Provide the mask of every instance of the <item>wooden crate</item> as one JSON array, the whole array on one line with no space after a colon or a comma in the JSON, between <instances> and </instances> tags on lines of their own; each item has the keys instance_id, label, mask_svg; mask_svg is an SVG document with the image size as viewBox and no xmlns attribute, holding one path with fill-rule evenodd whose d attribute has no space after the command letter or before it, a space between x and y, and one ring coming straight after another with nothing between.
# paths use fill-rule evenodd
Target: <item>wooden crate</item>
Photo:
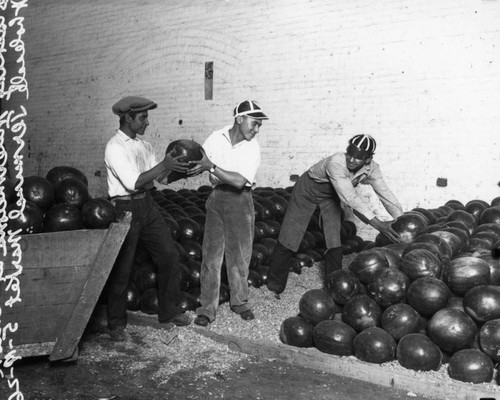
<instances>
[{"instance_id":1,"label":"wooden crate","mask_svg":"<svg viewBox=\"0 0 500 400\"><path fill-rule=\"evenodd\" d=\"M90 229L26 235L22 235L20 241L22 252L21 264L22 272L19 276L21 302L14 303L12 307L4 305L12 293L7 288L8 282L0 280L0 327L10 323L19 325L16 332L7 332L7 339L12 341L12 348L5 341L0 349L0 358L6 358L8 353L14 350L16 355L23 357L49 355L50 361L71 360L76 358L78 344L107 279L130 226L130 218L110 225L108 229ZM11 261L16 255L8 254L2 259L4 266L3 276L5 277L15 271Z\"/></svg>"}]
</instances>

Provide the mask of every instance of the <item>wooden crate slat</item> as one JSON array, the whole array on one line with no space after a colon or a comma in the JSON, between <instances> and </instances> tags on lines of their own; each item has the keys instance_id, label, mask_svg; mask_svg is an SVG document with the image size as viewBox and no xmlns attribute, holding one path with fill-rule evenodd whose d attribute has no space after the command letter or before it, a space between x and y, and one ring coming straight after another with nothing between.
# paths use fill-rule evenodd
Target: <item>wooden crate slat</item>
<instances>
[{"instance_id":1,"label":"wooden crate slat","mask_svg":"<svg viewBox=\"0 0 500 400\"><path fill-rule=\"evenodd\" d=\"M53 267L42 269L32 269L26 270L19 276L21 288L21 295L22 303L18 303L14 306L22 307L36 305L43 306L49 304L53 304L72 303L77 300L90 271L90 265L76 266L63 268ZM0 292L5 292L4 284L0 282Z\"/></svg>"},{"instance_id":2,"label":"wooden crate slat","mask_svg":"<svg viewBox=\"0 0 500 400\"><path fill-rule=\"evenodd\" d=\"M27 357L44 356L50 354L51 351L56 341L50 342L45 342L25 344L16 346L15 345L16 355L22 357L22 358Z\"/></svg>"},{"instance_id":3,"label":"wooden crate slat","mask_svg":"<svg viewBox=\"0 0 500 400\"><path fill-rule=\"evenodd\" d=\"M58 232L43 234L27 235L24 237L27 241L26 249L23 252L23 268L55 267L63 268L70 266L87 265L91 263L95 255L95 244L100 243L107 234L107 230L77 230L69 232Z\"/></svg>"},{"instance_id":4,"label":"wooden crate slat","mask_svg":"<svg viewBox=\"0 0 500 400\"><path fill-rule=\"evenodd\" d=\"M9 333L8 337L13 339L14 346L23 344L43 342L55 342L57 337L65 323L68 319L74 307L74 303L64 303L66 304L37 306L27 306L17 310L6 308L2 309L3 317L7 316L12 321L18 323L18 328L16 332Z\"/></svg>"}]
</instances>

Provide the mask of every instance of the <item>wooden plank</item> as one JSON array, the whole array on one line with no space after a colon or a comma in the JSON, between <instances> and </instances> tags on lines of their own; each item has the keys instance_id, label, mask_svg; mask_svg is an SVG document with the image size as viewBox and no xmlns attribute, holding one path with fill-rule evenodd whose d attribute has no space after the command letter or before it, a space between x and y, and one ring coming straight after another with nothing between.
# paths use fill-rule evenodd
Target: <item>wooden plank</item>
<instances>
[{"instance_id":1,"label":"wooden plank","mask_svg":"<svg viewBox=\"0 0 500 400\"><path fill-rule=\"evenodd\" d=\"M315 348L299 348L282 344L259 341L254 341L229 335L219 335L205 328L193 327L195 331L213 340L227 345L230 349L252 355L256 355L267 358L275 358L293 365L298 365L320 371L403 390L435 399L472 400L500 400L500 392L484 389L483 385L475 385L454 380L443 380L440 376L402 369L392 369L385 365L367 363L352 357L340 357L321 352Z\"/></svg>"},{"instance_id":2,"label":"wooden plank","mask_svg":"<svg viewBox=\"0 0 500 400\"><path fill-rule=\"evenodd\" d=\"M32 269L24 270L19 276L22 289L22 304L16 304L12 309L18 308L20 314L23 307L35 305L41 306L48 305L54 305L64 303L73 303L77 300L90 272L90 265L83 266L74 266L63 268L59 268L50 267L42 269Z\"/></svg>"},{"instance_id":3,"label":"wooden plank","mask_svg":"<svg viewBox=\"0 0 500 400\"><path fill-rule=\"evenodd\" d=\"M11 337L15 346L32 343L49 342L54 342L62 329L67 322L74 308L74 302L71 303L53 305L35 306L35 305L17 308L15 314L7 313L13 309L5 308L2 311L2 320L8 321L17 322L18 328L16 332L9 333L9 339Z\"/></svg>"},{"instance_id":4,"label":"wooden plank","mask_svg":"<svg viewBox=\"0 0 500 400\"><path fill-rule=\"evenodd\" d=\"M53 350L49 358L52 361L67 359L72 357L78 344L100 294L102 290L129 229L130 220L125 223L112 224L107 231L108 233L95 256L88 279L66 325L58 336Z\"/></svg>"},{"instance_id":5,"label":"wooden plank","mask_svg":"<svg viewBox=\"0 0 500 400\"><path fill-rule=\"evenodd\" d=\"M21 345L17 345L14 347L16 351L16 356L25 357L46 356L52 351L55 341L50 342L44 342L27 344ZM5 348L7 354L9 349ZM0 360L2 357L2 353L0 353Z\"/></svg>"},{"instance_id":6,"label":"wooden plank","mask_svg":"<svg viewBox=\"0 0 500 400\"><path fill-rule=\"evenodd\" d=\"M22 250L22 263L23 269L44 269L48 267L57 268L65 268L69 266L77 266L88 265L92 263L97 249L96 248L104 239L107 234L108 230L100 229L94 229L90 230L78 230L58 232L22 235L20 242ZM9 263L6 263L7 268Z\"/></svg>"}]
</instances>

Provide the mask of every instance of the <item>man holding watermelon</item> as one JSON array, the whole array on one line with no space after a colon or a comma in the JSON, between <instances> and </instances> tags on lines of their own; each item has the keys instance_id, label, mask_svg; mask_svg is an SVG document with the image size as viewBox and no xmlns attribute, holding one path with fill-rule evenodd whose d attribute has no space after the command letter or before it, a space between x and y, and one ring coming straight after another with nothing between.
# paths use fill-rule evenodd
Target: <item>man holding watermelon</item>
<instances>
[{"instance_id":1,"label":"man holding watermelon","mask_svg":"<svg viewBox=\"0 0 500 400\"><path fill-rule=\"evenodd\" d=\"M141 138L149 124L147 111L157 108L157 104L147 99L136 96L126 96L112 106L113 113L119 116L119 128L114 136L108 141L105 151L105 163L107 172L108 194L114 204L118 216L131 212L132 216L130 228L108 280L108 325L112 340L125 341L124 329L127 322L127 288L137 245L140 240L150 254L157 269L158 307L158 320L162 323L181 326L189 325L191 321L187 315L181 312L180 299L180 278L179 255L168 228L152 197L147 193L152 187L155 180L163 182L171 171L185 172L189 164L181 162L167 154L161 162L157 160L153 146Z\"/></svg>"},{"instance_id":2,"label":"man holding watermelon","mask_svg":"<svg viewBox=\"0 0 500 400\"><path fill-rule=\"evenodd\" d=\"M398 241L399 234L391 227L392 221L381 221L374 214L371 207L356 193L356 187L360 184L370 184L390 215L395 219L403 213L402 207L385 182L379 167L373 158L376 147L376 141L369 135L356 135L350 139L346 152L339 152L321 160L300 176L294 187L281 227L278 240L271 259L267 287L278 296L285 288L293 255L298 249L316 206L320 208L322 229L324 233L327 251L325 253L325 278L334 271L342 268L342 259L343 253L340 236L341 220L341 203L346 204L364 222L369 224L394 242Z\"/></svg>"},{"instance_id":3,"label":"man holding watermelon","mask_svg":"<svg viewBox=\"0 0 500 400\"><path fill-rule=\"evenodd\" d=\"M260 147L255 137L258 133L263 121L269 119L255 101L246 100L239 103L233 111L234 120L232 124L214 132L208 137L203 145L203 157L200 161L192 162L193 166L188 172L191 177L205 171L210 171L210 180L214 188L206 202L206 219L202 249L201 284L200 307L196 310L197 316L193 323L205 327L215 319L218 306L222 264L225 258L230 292L230 304L232 311L240 315L243 320L249 321L255 319L248 297L249 293L248 284L249 265L252 253L255 217L253 200L251 191L261 159Z\"/></svg>"}]
</instances>

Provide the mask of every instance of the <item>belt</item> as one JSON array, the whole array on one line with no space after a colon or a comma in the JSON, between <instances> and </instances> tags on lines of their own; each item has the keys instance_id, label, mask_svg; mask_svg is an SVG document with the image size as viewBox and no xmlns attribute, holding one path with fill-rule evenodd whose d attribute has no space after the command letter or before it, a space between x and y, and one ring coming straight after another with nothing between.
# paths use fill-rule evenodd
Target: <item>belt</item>
<instances>
[{"instance_id":1,"label":"belt","mask_svg":"<svg viewBox=\"0 0 500 400\"><path fill-rule=\"evenodd\" d=\"M115 196L110 199L113 201L128 201L132 200L145 198L147 196L147 192L137 192L139 193L134 193L129 195L119 196Z\"/></svg>"},{"instance_id":2,"label":"belt","mask_svg":"<svg viewBox=\"0 0 500 400\"><path fill-rule=\"evenodd\" d=\"M237 188L231 185L227 184L220 184L216 186L215 185L215 190L220 190L220 191L236 193L248 192L252 190L253 189L249 186L245 186L241 188Z\"/></svg>"}]
</instances>

